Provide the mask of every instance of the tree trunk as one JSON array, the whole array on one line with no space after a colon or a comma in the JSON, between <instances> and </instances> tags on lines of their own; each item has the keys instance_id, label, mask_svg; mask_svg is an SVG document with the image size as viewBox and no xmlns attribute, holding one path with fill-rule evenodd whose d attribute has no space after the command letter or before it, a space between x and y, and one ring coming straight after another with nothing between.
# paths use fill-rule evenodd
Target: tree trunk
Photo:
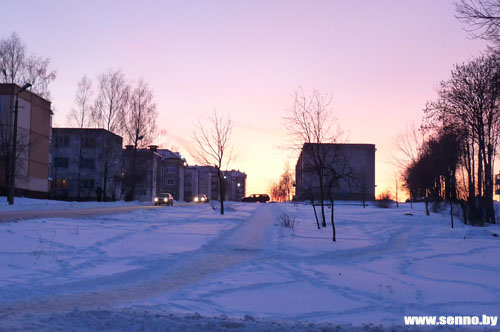
<instances>
[{"instance_id":1,"label":"tree trunk","mask_svg":"<svg viewBox=\"0 0 500 332\"><path fill-rule=\"evenodd\" d=\"M106 202L107 188L107 180L108 164L107 159L104 164L104 168L103 185L103 202Z\"/></svg>"},{"instance_id":2,"label":"tree trunk","mask_svg":"<svg viewBox=\"0 0 500 332\"><path fill-rule=\"evenodd\" d=\"M320 181L320 201L321 209L322 223L322 227L326 227L326 219L324 207L324 188L323 181L323 177L321 174Z\"/></svg>"},{"instance_id":3,"label":"tree trunk","mask_svg":"<svg viewBox=\"0 0 500 332\"><path fill-rule=\"evenodd\" d=\"M134 147L133 163L132 168L132 180L131 191L129 195L130 200L133 201L135 200L136 190L136 177L137 152L137 139L136 139Z\"/></svg>"},{"instance_id":4,"label":"tree trunk","mask_svg":"<svg viewBox=\"0 0 500 332\"><path fill-rule=\"evenodd\" d=\"M333 198L330 198L331 208L331 216L332 234L332 239L335 243L336 241L336 232L334 218L334 202Z\"/></svg>"},{"instance_id":5,"label":"tree trunk","mask_svg":"<svg viewBox=\"0 0 500 332\"><path fill-rule=\"evenodd\" d=\"M82 140L80 141L79 152L78 170L77 179L77 201L80 201L81 199L81 172L82 154Z\"/></svg>"},{"instance_id":6,"label":"tree trunk","mask_svg":"<svg viewBox=\"0 0 500 332\"><path fill-rule=\"evenodd\" d=\"M429 202L428 198L429 194L428 196L428 192L426 189L425 201L426 215L429 216L430 214L428 204L429 203L428 200Z\"/></svg>"},{"instance_id":7,"label":"tree trunk","mask_svg":"<svg viewBox=\"0 0 500 332\"><path fill-rule=\"evenodd\" d=\"M454 228L454 224L453 209L453 203L450 199L450 212L451 226L452 230Z\"/></svg>"},{"instance_id":8,"label":"tree trunk","mask_svg":"<svg viewBox=\"0 0 500 332\"><path fill-rule=\"evenodd\" d=\"M224 213L224 194L223 177L222 173L220 169L218 169L219 187L219 194L220 208L220 212L222 216Z\"/></svg>"},{"instance_id":9,"label":"tree trunk","mask_svg":"<svg viewBox=\"0 0 500 332\"><path fill-rule=\"evenodd\" d=\"M318 230L321 229L317 214L316 209L314 202L314 200L312 194L311 195L311 201L310 199L311 205L313 208L314 213L318 229Z\"/></svg>"}]
</instances>

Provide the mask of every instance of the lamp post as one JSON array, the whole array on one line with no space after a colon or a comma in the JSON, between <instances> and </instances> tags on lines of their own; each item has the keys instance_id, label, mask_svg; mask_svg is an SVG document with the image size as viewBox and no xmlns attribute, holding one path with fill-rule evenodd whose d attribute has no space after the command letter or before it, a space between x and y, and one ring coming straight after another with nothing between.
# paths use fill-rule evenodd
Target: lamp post
<instances>
[{"instance_id":1,"label":"lamp post","mask_svg":"<svg viewBox=\"0 0 500 332\"><path fill-rule=\"evenodd\" d=\"M132 187L130 197L131 200L135 200L136 182L136 173L137 153L137 149L139 141L143 139L145 135L139 135L139 128L136 128L136 132L134 146L132 172Z\"/></svg>"},{"instance_id":2,"label":"lamp post","mask_svg":"<svg viewBox=\"0 0 500 332\"><path fill-rule=\"evenodd\" d=\"M26 83L16 92L15 97L14 119L13 130L13 138L11 156L9 174L9 186L8 199L9 205L13 205L14 201L15 187L15 174L16 160L17 138L17 133L18 111L18 95L32 86L30 83Z\"/></svg>"}]
</instances>

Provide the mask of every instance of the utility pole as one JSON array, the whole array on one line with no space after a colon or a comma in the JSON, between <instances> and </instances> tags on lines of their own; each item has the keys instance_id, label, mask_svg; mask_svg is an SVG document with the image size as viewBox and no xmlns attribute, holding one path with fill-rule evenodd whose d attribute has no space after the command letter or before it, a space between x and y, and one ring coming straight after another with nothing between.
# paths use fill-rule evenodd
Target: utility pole
<instances>
[{"instance_id":1,"label":"utility pole","mask_svg":"<svg viewBox=\"0 0 500 332\"><path fill-rule=\"evenodd\" d=\"M16 92L15 97L14 120L13 135L13 139L11 155L9 174L9 184L8 199L9 205L14 205L15 185L15 174L17 146L17 134L18 112L18 94L28 89L31 85L30 83L26 83Z\"/></svg>"}]
</instances>

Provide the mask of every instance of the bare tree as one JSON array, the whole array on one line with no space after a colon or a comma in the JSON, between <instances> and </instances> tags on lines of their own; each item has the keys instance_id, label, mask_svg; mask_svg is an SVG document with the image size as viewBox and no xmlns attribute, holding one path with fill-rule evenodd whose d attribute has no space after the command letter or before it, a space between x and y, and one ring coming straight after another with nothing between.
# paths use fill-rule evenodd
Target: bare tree
<instances>
[{"instance_id":1,"label":"bare tree","mask_svg":"<svg viewBox=\"0 0 500 332\"><path fill-rule=\"evenodd\" d=\"M475 37L493 41L500 47L500 0L461 0L455 3L456 9L456 18L468 25L468 30Z\"/></svg>"},{"instance_id":2,"label":"bare tree","mask_svg":"<svg viewBox=\"0 0 500 332\"><path fill-rule=\"evenodd\" d=\"M231 142L232 124L229 117L219 116L215 110L214 115L211 119L209 128L205 127L199 122L198 129L194 134L194 138L196 142L197 148L192 154L196 161L202 165L211 167L217 173L219 188L220 213L224 215L225 186L224 179L223 168L229 168L229 164L233 159Z\"/></svg>"},{"instance_id":3,"label":"bare tree","mask_svg":"<svg viewBox=\"0 0 500 332\"><path fill-rule=\"evenodd\" d=\"M394 140L394 144L398 152L398 155L393 156L394 163L397 168L399 168L403 182L403 187L408 191L410 198L411 208L413 208L413 201L415 197L415 192L410 189L407 185L410 181L406 177L408 174L407 169L412 167L418 162L421 149L425 141L425 131L413 124L406 127L405 131L399 132Z\"/></svg>"},{"instance_id":4,"label":"bare tree","mask_svg":"<svg viewBox=\"0 0 500 332\"><path fill-rule=\"evenodd\" d=\"M271 195L274 200L282 202L289 201L291 196L291 192L293 187L293 176L289 168L288 164L287 164L283 173L280 177L279 181L271 186Z\"/></svg>"},{"instance_id":5,"label":"bare tree","mask_svg":"<svg viewBox=\"0 0 500 332\"><path fill-rule=\"evenodd\" d=\"M481 224L485 221L495 223L495 214L493 206L493 164L497 150L500 133L500 110L499 106L500 94L500 59L496 52L491 54L474 59L468 63L456 65L452 72L449 80L441 83L439 91L439 99L435 102L428 103L426 110L426 123L441 125L453 126L455 132L461 135L460 140L463 150L463 160L468 176L468 199L471 222Z\"/></svg>"},{"instance_id":6,"label":"bare tree","mask_svg":"<svg viewBox=\"0 0 500 332\"><path fill-rule=\"evenodd\" d=\"M103 128L116 134L124 134L125 128L125 121L130 91L130 86L121 70L114 71L112 69L107 72L98 76L98 85L99 83L98 93L95 105L93 109L93 120L97 125L98 127Z\"/></svg>"},{"instance_id":7,"label":"bare tree","mask_svg":"<svg viewBox=\"0 0 500 332\"><path fill-rule=\"evenodd\" d=\"M92 108L93 103L92 96L93 98L92 82L85 74L79 82L75 96L75 103L77 107L72 109L67 118L69 125L77 128L86 128L91 124ZM79 145L78 173L77 176L77 200L80 201L81 189L81 179L82 157L84 139L82 138Z\"/></svg>"},{"instance_id":8,"label":"bare tree","mask_svg":"<svg viewBox=\"0 0 500 332\"><path fill-rule=\"evenodd\" d=\"M125 120L127 116L130 88L125 76L121 70L109 70L108 72L98 76L98 81L99 85L97 97L93 108L92 119L96 127L105 129L118 135L126 134ZM112 156L109 150L109 145L106 140L104 148L105 154L102 168L103 176L103 199L106 200L107 195L108 173L109 164L116 161L116 157ZM111 181L116 181L112 177Z\"/></svg>"},{"instance_id":9,"label":"bare tree","mask_svg":"<svg viewBox=\"0 0 500 332\"><path fill-rule=\"evenodd\" d=\"M132 144L139 148L148 146L152 143L156 136L157 126L156 127L158 113L157 111L153 93L146 82L142 80L140 80L135 88L131 92L128 105L129 111L127 112L126 123L125 127L127 132L128 144Z\"/></svg>"},{"instance_id":10,"label":"bare tree","mask_svg":"<svg viewBox=\"0 0 500 332\"><path fill-rule=\"evenodd\" d=\"M75 100L76 108L72 108L67 118L68 122L72 127L81 128L85 128L91 125L92 120L92 116L93 96L92 83L91 79L85 75L79 80L77 90L75 96Z\"/></svg>"},{"instance_id":11,"label":"bare tree","mask_svg":"<svg viewBox=\"0 0 500 332\"><path fill-rule=\"evenodd\" d=\"M353 181L360 182L363 178L366 180L365 173L355 175L354 174L349 161L349 156L345 154L342 148L338 146L331 147L331 151L327 157L326 162L325 176L327 192L327 196L329 200L331 209L330 220L332 228L332 241L336 241L335 213L335 191L340 187L349 188Z\"/></svg>"},{"instance_id":12,"label":"bare tree","mask_svg":"<svg viewBox=\"0 0 500 332\"><path fill-rule=\"evenodd\" d=\"M26 55L26 46L16 33L12 33L10 37L0 40L0 82L5 83L14 83L21 86L29 82L32 86L31 90L41 96L48 99L50 98L50 93L48 89L49 84L56 79L56 72L49 70L50 59L46 59L32 55Z\"/></svg>"},{"instance_id":13,"label":"bare tree","mask_svg":"<svg viewBox=\"0 0 500 332\"><path fill-rule=\"evenodd\" d=\"M334 125L336 121L333 115L331 108L332 96L315 90L310 95L306 95L301 88L294 93L294 101L292 107L288 110L288 114L285 118L287 128L291 143L291 147L298 152L308 143L308 168L315 174L318 184L322 226L326 228L326 222L324 201L326 197L326 187L325 173L329 157L331 150L323 144L328 143L336 143L341 139L342 133L339 128ZM311 194L313 195L315 191L311 189ZM316 198L311 197L312 202Z\"/></svg>"},{"instance_id":14,"label":"bare tree","mask_svg":"<svg viewBox=\"0 0 500 332\"><path fill-rule=\"evenodd\" d=\"M4 110L4 111L0 113L0 168L3 169L3 174L0 175L4 177L6 185L6 194L9 193L11 181L12 157L16 161L13 174L15 178L20 177L25 171L23 162L17 162L22 158L26 158L26 153L31 143L35 146L36 141L30 141L29 132L22 128L19 128L16 137L16 152L14 157L13 154L13 119L12 112ZM0 106L1 107L7 106L7 102ZM13 109L15 105L8 105L9 107ZM8 195L6 195L7 199L8 201Z\"/></svg>"},{"instance_id":15,"label":"bare tree","mask_svg":"<svg viewBox=\"0 0 500 332\"><path fill-rule=\"evenodd\" d=\"M131 187L127 195L128 200L135 200L136 177L137 149L151 144L156 134L156 127L157 115L156 105L153 99L153 93L147 84L142 80L140 80L135 88L131 92L129 100L129 110L127 113L126 125L125 127L127 131L128 143L134 145L133 164L132 162Z\"/></svg>"}]
</instances>

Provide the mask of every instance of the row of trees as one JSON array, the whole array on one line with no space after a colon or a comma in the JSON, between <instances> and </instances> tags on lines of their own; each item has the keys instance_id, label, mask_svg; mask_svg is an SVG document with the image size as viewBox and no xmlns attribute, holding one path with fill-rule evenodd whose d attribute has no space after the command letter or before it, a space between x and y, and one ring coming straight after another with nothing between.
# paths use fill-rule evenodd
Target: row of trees
<instances>
[{"instance_id":1,"label":"row of trees","mask_svg":"<svg viewBox=\"0 0 500 332\"><path fill-rule=\"evenodd\" d=\"M95 87L90 77L83 76L78 83L75 99L76 108L72 109L68 116L68 123L72 126L78 128L103 128L124 138L125 142L134 146L135 151L152 143L157 131L157 111L152 89L143 79L133 82L129 81L121 70L110 70L97 76ZM104 161L102 166L103 182L103 198L107 198L108 171L111 163L115 158L111 152L109 142L104 141ZM135 197L137 153L134 152L131 173L127 175L128 191L125 196L132 201ZM80 177L81 165L79 165L78 178L78 198L80 195ZM79 160L82 160L82 146L80 145Z\"/></svg>"},{"instance_id":2,"label":"row of trees","mask_svg":"<svg viewBox=\"0 0 500 332\"><path fill-rule=\"evenodd\" d=\"M491 40L494 44L484 54L465 63L455 65L451 72L450 78L440 83L436 100L427 103L422 131L426 137L419 146L416 155L407 154L411 160L403 172L404 185L411 197L425 197L427 202L431 200L445 200L450 202L450 212L453 219L453 202L461 202L465 222L475 225L481 225L485 222L495 223L495 211L493 205L494 185L493 178L495 157L497 152L500 133L500 0L484 1L465 1L457 2L457 17L468 24L474 36Z\"/></svg>"}]
</instances>

